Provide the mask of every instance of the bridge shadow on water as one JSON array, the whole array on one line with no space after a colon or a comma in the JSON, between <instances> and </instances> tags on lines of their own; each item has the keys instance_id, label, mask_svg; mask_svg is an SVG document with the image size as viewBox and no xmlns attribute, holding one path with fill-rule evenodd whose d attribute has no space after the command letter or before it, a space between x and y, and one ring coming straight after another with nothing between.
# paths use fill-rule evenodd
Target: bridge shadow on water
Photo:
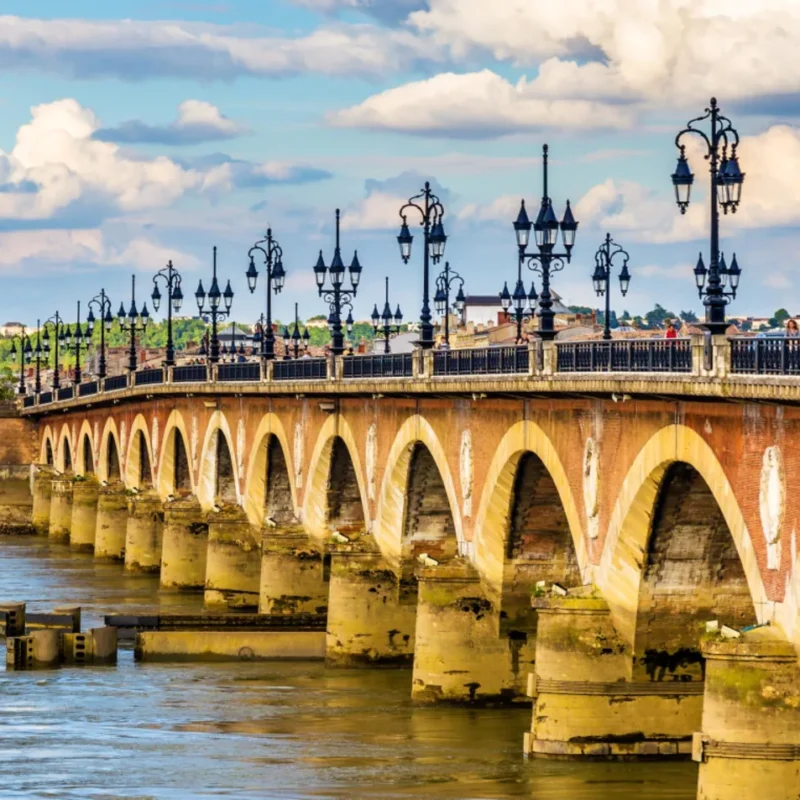
<instances>
[{"instance_id":1,"label":"bridge shadow on water","mask_svg":"<svg viewBox=\"0 0 800 800\"><path fill-rule=\"evenodd\" d=\"M219 797L238 798L453 798L535 798L539 800L689 800L695 797L697 773L693 764L596 764L526 760L521 756L523 732L530 727L530 709L494 710L411 706L410 699L411 670L327 670L317 663L136 665L130 649L124 649L117 666L0 674L0 798L155 798L166 800ZM105 612L197 611L203 596L159 592L156 576L126 574L119 563L103 562L40 538L0 538L0 598L28 602L30 611L51 610L55 605L78 604L84 608L84 628L99 623Z\"/></svg>"}]
</instances>

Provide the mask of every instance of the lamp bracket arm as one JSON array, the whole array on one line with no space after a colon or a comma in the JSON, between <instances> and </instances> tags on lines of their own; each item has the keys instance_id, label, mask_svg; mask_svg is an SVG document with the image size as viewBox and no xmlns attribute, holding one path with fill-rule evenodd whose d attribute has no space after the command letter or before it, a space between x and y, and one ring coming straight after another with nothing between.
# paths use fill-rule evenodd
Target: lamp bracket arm
<instances>
[{"instance_id":1,"label":"lamp bracket arm","mask_svg":"<svg viewBox=\"0 0 800 800\"><path fill-rule=\"evenodd\" d=\"M708 159L710 157L714 149L714 145L709 138L706 133L691 126L693 123L704 119L707 117L702 117L691 121L686 128L678 133L675 140L676 147L682 150L686 146L681 144L682 138L687 134L694 134L702 138L706 145L707 153L704 158Z\"/></svg>"}]
</instances>

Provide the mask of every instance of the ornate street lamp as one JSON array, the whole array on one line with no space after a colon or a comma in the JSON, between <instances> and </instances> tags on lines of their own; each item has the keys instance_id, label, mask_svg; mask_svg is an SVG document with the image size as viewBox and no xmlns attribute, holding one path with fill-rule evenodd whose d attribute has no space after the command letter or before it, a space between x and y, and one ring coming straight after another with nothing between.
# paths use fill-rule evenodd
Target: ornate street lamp
<instances>
[{"instance_id":1,"label":"ornate street lamp","mask_svg":"<svg viewBox=\"0 0 800 800\"><path fill-rule=\"evenodd\" d=\"M402 206L399 212L402 222L400 232L397 238L403 262L407 264L410 258L413 239L407 223L406 209L415 209L419 212L424 233L423 276L423 301L420 319L421 325L421 337L419 343L423 349L431 349L434 344L432 317L429 302L429 283L430 261L437 265L443 256L447 238L443 225L444 208L439 198L432 191L427 181L421 193L410 198L408 202ZM417 200L423 201L417 204Z\"/></svg>"},{"instance_id":2,"label":"ornate street lamp","mask_svg":"<svg viewBox=\"0 0 800 800\"><path fill-rule=\"evenodd\" d=\"M347 333L351 334L353 329L352 302L356 295L362 269L355 250L349 270L351 286L344 289L345 267L341 257L340 244L340 210L336 208L336 240L334 255L329 268L325 266L321 249L314 270L319 295L329 304L328 324L332 337L331 352L335 355L341 355L344 350L344 336L342 330L342 310L346 305L350 309L346 322ZM325 288L326 278L330 277L331 289Z\"/></svg>"},{"instance_id":3,"label":"ornate street lamp","mask_svg":"<svg viewBox=\"0 0 800 800\"><path fill-rule=\"evenodd\" d=\"M57 391L60 387L59 358L60 350L64 346L65 334L65 325L57 310L54 315L44 323L43 327L44 331L42 335L42 345L45 361L49 363L51 348L49 326L53 326L53 339L55 343L53 348L54 354L54 369L52 385L53 390Z\"/></svg>"},{"instance_id":4,"label":"ornate street lamp","mask_svg":"<svg viewBox=\"0 0 800 800\"><path fill-rule=\"evenodd\" d=\"M716 98L712 98L703 116L691 120L675 139L679 152L678 162L672 180L679 209L683 215L688 209L694 176L690 169L681 140L686 134L694 134L700 137L706 145L706 158L710 164L711 229L710 234L710 263L707 269L701 253L694 271L697 288L706 310L706 319L703 326L713 334L724 334L727 328L726 309L728 302L736 297L741 272L735 253L729 267L719 249L719 206L726 213L735 213L739 205L744 175L740 170L737 153L740 137L729 119L720 113ZM693 125L710 119L710 135Z\"/></svg>"},{"instance_id":5,"label":"ornate street lamp","mask_svg":"<svg viewBox=\"0 0 800 800\"><path fill-rule=\"evenodd\" d=\"M9 355L12 362L15 362L19 355L20 371L18 393L21 396L26 394L25 377L25 366L31 362L33 355L33 349L30 338L26 333L26 329L23 325L21 334L15 334L12 338L12 343ZM17 346L18 342L19 348Z\"/></svg>"},{"instance_id":6,"label":"ornate street lamp","mask_svg":"<svg viewBox=\"0 0 800 800\"><path fill-rule=\"evenodd\" d=\"M578 225L573 216L568 200L561 223L556 217L548 191L548 144L543 146L543 194L538 215L535 222L531 223L528 217L524 199L514 225L520 260L528 259L528 268L542 276L542 290L539 297L540 337L544 340L551 340L555 338L553 303L550 288L551 275L562 270L566 264L570 262ZM528 253L526 249L529 243L531 229L533 229L538 253ZM555 251L560 229L564 253L555 253ZM521 276L518 280L517 289L521 288Z\"/></svg>"},{"instance_id":7,"label":"ornate street lamp","mask_svg":"<svg viewBox=\"0 0 800 800\"><path fill-rule=\"evenodd\" d=\"M463 291L464 281L460 275L449 267L449 262L446 262L444 269L436 279L436 291L434 302L437 314L444 317L444 341L449 350L449 317L451 309L450 296L452 287L458 282L459 286L452 309L458 313L463 311L465 303L465 296Z\"/></svg>"},{"instance_id":8,"label":"ornate street lamp","mask_svg":"<svg viewBox=\"0 0 800 800\"><path fill-rule=\"evenodd\" d=\"M631 277L628 268L629 254L607 234L604 242L598 250L595 257L596 265L592 278L594 289L598 297L605 295L605 319L603 339L608 341L612 338L610 330L610 318L611 310L610 306L611 278L612 268L616 257L622 257L622 264L619 277L621 295L625 297L627 293Z\"/></svg>"},{"instance_id":9,"label":"ornate street lamp","mask_svg":"<svg viewBox=\"0 0 800 800\"><path fill-rule=\"evenodd\" d=\"M91 342L91 337L88 322L85 329L82 326L80 316L80 301L77 301L77 320L73 331L67 322L63 328L63 336L60 338L64 345L68 354L71 350L75 359L75 364L73 380L73 385L78 386L81 382L82 373L81 368L81 359L84 353L88 352Z\"/></svg>"},{"instance_id":10,"label":"ornate street lamp","mask_svg":"<svg viewBox=\"0 0 800 800\"><path fill-rule=\"evenodd\" d=\"M298 303L295 303L295 318L294 327L291 334L287 325L285 326L282 334L285 350L284 359L291 359L290 350L293 350L293 356L295 359L299 358L301 350L305 353L309 347L310 335L307 326L302 336L300 332L298 312Z\"/></svg>"},{"instance_id":11,"label":"ornate street lamp","mask_svg":"<svg viewBox=\"0 0 800 800\"><path fill-rule=\"evenodd\" d=\"M175 365L175 354L172 319L173 312L177 313L182 309L183 295L181 287L181 277L170 259L167 266L159 271L153 278L154 288L151 296L154 311L158 313L161 301L161 295L158 284L159 280L163 281L167 294L167 332L166 357L163 363L167 368Z\"/></svg>"},{"instance_id":12,"label":"ornate street lamp","mask_svg":"<svg viewBox=\"0 0 800 800\"><path fill-rule=\"evenodd\" d=\"M272 299L271 292L274 283L274 294L279 294L283 288L286 274L282 263L282 248L273 237L271 228L269 228L264 239L257 241L248 253L250 260L246 276L251 294L255 291L258 274L254 259L254 252L260 252L263 256L267 279L266 290L266 322L263 329L265 333L261 340L261 357L266 360L274 359L274 343L275 339L272 324Z\"/></svg>"},{"instance_id":13,"label":"ornate street lamp","mask_svg":"<svg viewBox=\"0 0 800 800\"><path fill-rule=\"evenodd\" d=\"M145 302L140 313L137 309L135 298L135 275L132 275L132 292L130 308L127 313L121 302L118 313L118 319L120 330L124 333L129 333L130 337L128 371L133 372L137 369L136 333L145 333L150 316Z\"/></svg>"},{"instance_id":14,"label":"ornate street lamp","mask_svg":"<svg viewBox=\"0 0 800 800\"><path fill-rule=\"evenodd\" d=\"M392 333L399 333L403 318L402 312L398 304L393 315L392 313L389 301L389 279L387 275L385 278L385 303L381 315L378 311L377 304L375 304L371 317L373 328L376 336L381 336L384 341L384 353L388 355L391 351L390 346L390 338Z\"/></svg>"},{"instance_id":15,"label":"ornate street lamp","mask_svg":"<svg viewBox=\"0 0 800 800\"><path fill-rule=\"evenodd\" d=\"M195 296L200 315L211 315L212 327L208 358L210 363L217 363L219 359L218 321L229 317L234 294L229 279L224 292L220 291L217 278L217 249L214 245L213 252L213 270L211 286L207 294L200 280ZM205 307L206 298L208 298L208 308ZM220 308L220 303L224 303L224 310Z\"/></svg>"},{"instance_id":16,"label":"ornate street lamp","mask_svg":"<svg viewBox=\"0 0 800 800\"><path fill-rule=\"evenodd\" d=\"M100 331L100 348L98 368L98 378L103 379L106 377L106 349L105 336L106 332L110 332L113 324L112 305L110 300L102 288L101 292L89 301L88 305L89 311L87 317L87 334L90 340L92 336L96 319L92 308L97 308L99 318L101 322Z\"/></svg>"},{"instance_id":17,"label":"ornate street lamp","mask_svg":"<svg viewBox=\"0 0 800 800\"><path fill-rule=\"evenodd\" d=\"M243 342L240 342L238 349L236 343L237 337L236 322L233 321L230 328L231 336L231 343L230 347L227 347L223 344L220 349L220 353L223 360L225 355L230 355L230 363L236 363L237 355L245 356L245 351Z\"/></svg>"},{"instance_id":18,"label":"ornate street lamp","mask_svg":"<svg viewBox=\"0 0 800 800\"><path fill-rule=\"evenodd\" d=\"M534 318L536 312L538 297L534 283L531 282L530 292L526 294L522 278L522 270L523 258L518 256L517 263L518 267L516 284L513 294L509 293L507 282L505 282L502 290L499 295L506 319L513 318L516 324L516 342L520 343L522 339L522 328L524 322Z\"/></svg>"}]
</instances>

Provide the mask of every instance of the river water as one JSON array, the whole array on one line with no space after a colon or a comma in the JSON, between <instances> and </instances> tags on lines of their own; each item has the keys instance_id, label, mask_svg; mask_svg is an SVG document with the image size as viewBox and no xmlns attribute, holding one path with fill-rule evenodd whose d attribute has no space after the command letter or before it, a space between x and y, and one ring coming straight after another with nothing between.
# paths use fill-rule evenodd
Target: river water
<instances>
[{"instance_id":1,"label":"river water","mask_svg":"<svg viewBox=\"0 0 800 800\"><path fill-rule=\"evenodd\" d=\"M595 764L526 760L521 756L522 734L530 726L530 710L481 710L413 707L410 703L410 670L326 670L318 663L136 665L130 649L122 649L116 667L79 667L30 672L0 672L0 798L192 799L197 798L459 798L535 798L539 800L695 800L697 772L693 764ZM120 564L103 563L42 538L0 538L0 600L26 601L31 611L50 611L57 605L81 604L84 629L99 624L107 612L195 611L200 607L199 597L159 593L157 577L125 575Z\"/></svg>"}]
</instances>

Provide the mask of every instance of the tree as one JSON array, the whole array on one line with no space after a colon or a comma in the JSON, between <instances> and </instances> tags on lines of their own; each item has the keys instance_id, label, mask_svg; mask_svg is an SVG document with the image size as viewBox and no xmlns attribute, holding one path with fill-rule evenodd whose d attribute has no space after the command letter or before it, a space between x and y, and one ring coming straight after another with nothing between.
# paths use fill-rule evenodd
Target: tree
<instances>
[{"instance_id":1,"label":"tree","mask_svg":"<svg viewBox=\"0 0 800 800\"><path fill-rule=\"evenodd\" d=\"M648 328L662 327L666 319L671 319L676 317L675 313L664 309L658 302L653 309L645 314L645 318Z\"/></svg>"},{"instance_id":2,"label":"tree","mask_svg":"<svg viewBox=\"0 0 800 800\"><path fill-rule=\"evenodd\" d=\"M694 312L682 310L680 313L680 317L687 323L696 323L699 321L697 316Z\"/></svg>"},{"instance_id":3,"label":"tree","mask_svg":"<svg viewBox=\"0 0 800 800\"><path fill-rule=\"evenodd\" d=\"M782 327L786 321L790 318L790 315L785 308L779 308L775 313L768 321L768 326L772 328Z\"/></svg>"}]
</instances>

